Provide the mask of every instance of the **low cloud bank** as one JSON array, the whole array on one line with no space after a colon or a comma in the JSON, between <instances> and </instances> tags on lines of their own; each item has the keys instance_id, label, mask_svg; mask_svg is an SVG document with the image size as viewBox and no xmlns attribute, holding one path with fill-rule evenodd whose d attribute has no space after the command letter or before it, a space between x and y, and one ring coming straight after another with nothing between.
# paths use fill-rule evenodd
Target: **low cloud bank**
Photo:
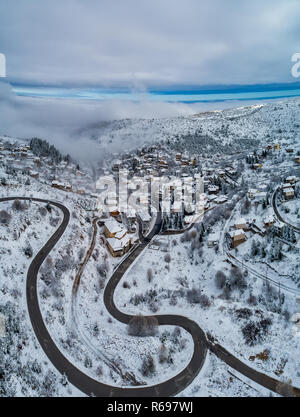
<instances>
[{"instance_id":1,"label":"low cloud bank","mask_svg":"<svg viewBox=\"0 0 300 417\"><path fill-rule=\"evenodd\" d=\"M141 118L166 118L191 115L201 111L239 106L241 102L207 103L196 103L190 104L147 101L147 99L139 102L119 100L107 100L99 101L91 100L31 98L16 96L13 92L10 84L2 81L0 85L0 135L5 135L21 138L39 137L47 140L55 145L64 153L68 153L76 159L90 161L100 160L103 155L101 148L95 139L101 139L101 134L106 130L109 123L115 120ZM113 143L110 151L117 152L140 145L138 131L136 137L132 142ZM243 102L242 106L248 104Z\"/></svg>"}]
</instances>

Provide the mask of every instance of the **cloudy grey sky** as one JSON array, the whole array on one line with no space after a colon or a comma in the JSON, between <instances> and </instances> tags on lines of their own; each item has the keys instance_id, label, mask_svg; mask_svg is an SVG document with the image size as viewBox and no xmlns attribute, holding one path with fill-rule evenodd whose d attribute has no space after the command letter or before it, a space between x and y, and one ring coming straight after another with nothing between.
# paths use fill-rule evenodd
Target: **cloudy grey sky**
<instances>
[{"instance_id":1,"label":"cloudy grey sky","mask_svg":"<svg viewBox=\"0 0 300 417\"><path fill-rule=\"evenodd\" d=\"M300 50L300 0L125 0L53 0L49 1L33 0L0 0L0 52L5 53L7 58L7 75L12 82L60 85L68 84L85 86L126 87L141 89L157 87L198 86L210 84L247 84L287 82L295 81L291 76L291 55Z\"/></svg>"},{"instance_id":2,"label":"cloudy grey sky","mask_svg":"<svg viewBox=\"0 0 300 417\"><path fill-rule=\"evenodd\" d=\"M11 84L59 86L127 88L133 91L146 92L153 88L166 89L198 88L207 85L287 83L296 81L291 76L291 55L300 51L300 0L50 0L0 0L0 52L7 56L7 79L0 79L0 133L21 137L40 136L55 144L62 150L77 155L95 156L93 144L88 137L75 138L74 131L104 120L137 117L165 117L192 114L199 110L218 105L214 104L199 105L179 103L155 102L144 99L137 103L131 101L121 102L116 99L101 102L78 100L56 100L24 98L15 96L12 91Z\"/></svg>"}]
</instances>

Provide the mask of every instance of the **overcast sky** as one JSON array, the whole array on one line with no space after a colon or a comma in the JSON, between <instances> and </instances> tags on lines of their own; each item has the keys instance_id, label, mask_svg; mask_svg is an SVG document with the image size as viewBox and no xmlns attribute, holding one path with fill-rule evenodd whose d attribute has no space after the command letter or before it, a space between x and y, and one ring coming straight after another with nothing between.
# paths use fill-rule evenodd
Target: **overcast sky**
<instances>
[{"instance_id":1,"label":"overcast sky","mask_svg":"<svg viewBox=\"0 0 300 417\"><path fill-rule=\"evenodd\" d=\"M51 84L58 85L67 84L87 86L126 87L141 89L158 87L200 86L210 84L252 84L296 81L290 75L292 53L300 52L300 0L106 0L53 0L49 1L33 0L0 0L0 52L5 53L7 58L7 74L10 81L22 83Z\"/></svg>"},{"instance_id":2,"label":"overcast sky","mask_svg":"<svg viewBox=\"0 0 300 417\"><path fill-rule=\"evenodd\" d=\"M40 136L57 145L61 150L89 158L98 156L88 135L76 139L75 131L103 120L137 117L164 117L193 114L197 111L220 107L216 103L191 105L180 103L152 102L145 98L137 103L120 101L116 98L102 102L78 100L54 100L16 97L11 90L11 83L35 85L125 88L139 92L146 92L153 88L165 89L196 88L206 85L251 84L282 83L298 81L291 77L291 56L296 52L300 52L300 0L48 0L0 0L0 53L6 54L7 66L7 78L0 78L0 133L21 137Z\"/></svg>"}]
</instances>

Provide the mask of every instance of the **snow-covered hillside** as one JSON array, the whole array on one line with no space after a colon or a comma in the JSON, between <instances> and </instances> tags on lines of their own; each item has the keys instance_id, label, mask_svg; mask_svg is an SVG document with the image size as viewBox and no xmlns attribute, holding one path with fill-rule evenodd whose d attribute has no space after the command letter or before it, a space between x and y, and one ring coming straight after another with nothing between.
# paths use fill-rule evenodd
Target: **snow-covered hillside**
<instances>
[{"instance_id":1,"label":"snow-covered hillside","mask_svg":"<svg viewBox=\"0 0 300 417\"><path fill-rule=\"evenodd\" d=\"M147 143L155 143L163 141L170 142L175 149L193 151L198 153L207 151L233 153L242 149L256 147L261 140L275 140L280 137L281 139L300 138L300 99L291 99L289 100L277 101L264 104L213 112L202 113L192 116L179 117L166 119L127 119L108 123L83 129L79 134L89 136L98 142L101 146L102 151L111 152L127 151L138 146L142 146Z\"/></svg>"}]
</instances>

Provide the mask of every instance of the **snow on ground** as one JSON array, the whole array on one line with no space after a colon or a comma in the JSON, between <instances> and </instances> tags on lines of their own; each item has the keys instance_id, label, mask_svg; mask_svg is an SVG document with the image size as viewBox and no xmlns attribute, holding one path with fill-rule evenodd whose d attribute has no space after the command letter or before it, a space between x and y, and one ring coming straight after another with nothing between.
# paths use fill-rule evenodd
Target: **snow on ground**
<instances>
[{"instance_id":1,"label":"snow on ground","mask_svg":"<svg viewBox=\"0 0 300 417\"><path fill-rule=\"evenodd\" d=\"M115 299L118 306L124 312L133 314L141 311L146 315L154 310L160 313L183 314L198 322L201 328L213 335L225 348L245 362L263 372L279 378L292 378L294 384L300 386L299 364L297 360L297 353L299 349L299 338L292 336L292 324L280 314L271 311L278 292L272 293L272 301L269 302L269 294L262 281L249 276L247 278L247 288L233 291L229 299L224 299L223 291L216 289L215 274L218 270L222 270L229 276L231 267L225 261L224 257L218 256L214 248L208 248L204 242L200 255L195 251L191 251L191 242L181 242L181 238L160 237L159 240L167 246L171 261L166 263L166 252L148 249L142 254L140 259L123 278L116 291ZM265 319L271 319L272 323L265 336L253 346L246 345L242 330L249 322L258 322ZM200 289L201 293L207 295L210 305L206 306L188 301L186 297L192 288ZM296 300L292 296L286 295L284 306L292 311L297 308ZM255 356L265 350L269 351L267 360L254 359L250 361L250 356ZM149 283L147 279L147 268L153 269L153 280ZM249 305L249 299L250 293L257 298L256 305ZM125 281L129 284L124 292L123 285ZM138 285L132 285L135 279Z\"/></svg>"},{"instance_id":2,"label":"snow on ground","mask_svg":"<svg viewBox=\"0 0 300 417\"><path fill-rule=\"evenodd\" d=\"M179 335L176 334L177 331L172 326L160 327L158 336L146 337L136 337L128 336L127 327L110 317L106 311L103 302L103 285L99 284L100 277L96 270L96 261L92 258L85 273L80 289L78 303L81 313L79 319L80 324L83 328L92 343L120 364L123 369L126 369L134 375L138 381L143 381L147 383L154 383L161 382L178 373L186 366L192 355L193 351L193 345L191 337L187 332L181 330ZM145 377L140 371L143 359L150 354L153 356L155 361L156 370L155 374ZM158 356L163 343L169 353L168 361L162 364L159 363Z\"/></svg>"},{"instance_id":3,"label":"snow on ground","mask_svg":"<svg viewBox=\"0 0 300 417\"><path fill-rule=\"evenodd\" d=\"M6 330L6 337L0 337L1 374L5 376L1 378L0 391L0 396L63 396L82 395L79 391L65 382L49 361L36 340L27 311L26 294L26 273L33 256L41 247L56 229L62 217L56 209L50 215L43 204L37 204L33 202L25 205L21 204L19 209L14 208L13 202L5 202L1 204L0 210L5 210L11 217L8 225L0 224L0 239L1 243L0 260L1 289L0 294L0 309L5 318Z\"/></svg>"},{"instance_id":4,"label":"snow on ground","mask_svg":"<svg viewBox=\"0 0 300 417\"><path fill-rule=\"evenodd\" d=\"M232 369L226 364L209 351L203 368L190 386L180 393L178 397L251 397L274 396L276 395L263 388Z\"/></svg>"},{"instance_id":5,"label":"snow on ground","mask_svg":"<svg viewBox=\"0 0 300 417\"><path fill-rule=\"evenodd\" d=\"M134 145L137 132L143 142L163 142L174 151L189 151L203 156L202 168L218 167L218 163L231 164L241 172L236 185L232 182L222 190L231 200L227 208L217 207L210 212L225 213L222 220L210 218L199 241L201 231L199 227L185 235L172 237L159 236L160 249L149 246L124 277L117 288L115 298L117 304L123 312L135 314L175 313L185 315L198 322L201 328L215 337L220 344L249 365L281 380L291 380L294 385L300 386L300 373L298 355L300 339L293 334L292 315L300 310L296 296L265 284L263 280L246 271L250 266L259 272L296 288L299 275L299 235L294 243L282 241L280 245L273 236L247 232L247 241L231 252L242 264L239 285L233 285L234 274L224 251L224 229L230 227L238 217L255 218L257 226L263 231L263 218L272 214L270 198L274 189L284 181L287 175L300 176L299 166L294 163L294 157L299 150L299 99L269 103L259 108L251 107L173 119L120 121L109 124L99 137L104 147L106 142L109 149L116 142ZM128 336L126 327L110 317L103 304L103 288L115 266L122 259L115 259L110 256L98 232L95 250L84 271L76 302L72 304L72 288L75 276L91 241L95 202L91 197L57 190L50 187L50 176L58 170L43 159L39 180L32 178L22 172L25 162L16 158L17 170L11 169L15 158L9 156L9 151L2 151L0 161L0 197L19 195L31 196L62 201L71 211L70 223L66 232L43 265L38 282L39 298L44 319L50 333L63 353L77 366L92 377L114 385L127 385L144 382L152 384L173 376L186 366L192 354L192 341L187 333L171 328L161 329L158 336L141 338ZM58 395L62 396L81 395L74 387L67 385L47 359L35 338L27 313L25 285L26 272L32 258L57 227L62 218L59 210L54 209L50 212L41 204L32 203L22 210L12 209L12 203L1 203L1 209L11 215L9 226L0 225L1 252L1 270L0 312L8 316L8 338L0 338L2 356L6 362L7 381L2 383L0 395ZM270 395L264 389L246 381L213 355L209 353L204 367L197 378L181 395L243 396ZM238 210L230 220L227 215L250 187L267 192L269 200L265 207L252 205L245 215ZM282 147L280 151L273 152L264 159L262 169L254 170L243 160L246 152L278 142ZM62 181L71 178L77 189L87 187L90 194L94 189L90 175L81 176L75 166L62 164L58 171ZM294 224L298 225L299 199L279 205L284 218ZM141 370L143 361L148 354L152 355L156 371L145 376ZM207 248L207 234L222 231L218 248ZM217 271L223 271L232 288L227 292L227 284L217 289L215 277ZM158 359L162 344L166 347L167 359L161 363ZM28 158L29 167L36 169L32 158ZM294 147L294 154L285 151L286 146ZM222 153L231 155L222 161ZM255 250L253 240L260 249Z\"/></svg>"}]
</instances>

